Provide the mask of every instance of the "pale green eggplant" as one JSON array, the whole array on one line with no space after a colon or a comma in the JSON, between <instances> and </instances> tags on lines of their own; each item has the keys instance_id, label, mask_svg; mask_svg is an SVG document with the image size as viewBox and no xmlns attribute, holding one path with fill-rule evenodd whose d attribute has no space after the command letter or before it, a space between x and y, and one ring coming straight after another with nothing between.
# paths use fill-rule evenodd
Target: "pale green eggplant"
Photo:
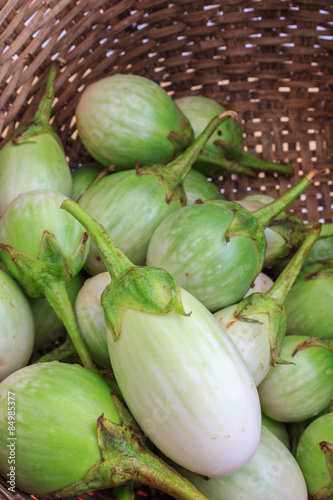
<instances>
[{"instance_id":1,"label":"pale green eggplant","mask_svg":"<svg viewBox=\"0 0 333 500\"><path fill-rule=\"evenodd\" d=\"M264 161L243 150L243 132L238 122L235 119L231 118L221 125L207 144L195 167L205 173L213 176L222 170L250 175L257 171L273 171L288 175L294 171L291 165L281 165ZM192 95L180 98L175 101L184 114L190 122L194 132L194 136L197 137L205 127L212 117L225 111L224 107L214 100L203 96Z\"/></svg>"},{"instance_id":2,"label":"pale green eggplant","mask_svg":"<svg viewBox=\"0 0 333 500\"><path fill-rule=\"evenodd\" d=\"M189 176L189 186L190 202L194 199L215 199L220 198L217 188L200 173L192 174L190 170L195 160L198 156L203 146L219 124L228 118L230 114L226 113L220 116L214 117L200 136L175 160L165 165L157 164L139 169L113 173L95 182L83 193L78 202L86 211L102 224L128 258L138 265L145 265L148 244L157 226L170 214L180 209L186 202L186 195L185 182ZM86 273L93 275L105 271L105 267L94 245L91 245L90 251L85 266Z\"/></svg>"},{"instance_id":3,"label":"pale green eggplant","mask_svg":"<svg viewBox=\"0 0 333 500\"><path fill-rule=\"evenodd\" d=\"M226 330L239 349L247 364L257 385L259 385L270 370L271 365L285 362L280 357L281 345L287 329L286 315L283 303L295 280L310 249L319 236L321 226L319 224L310 231L303 244L271 288L266 293L255 293L245 298L237 304L228 307L218 311L214 315Z\"/></svg>"},{"instance_id":4,"label":"pale green eggplant","mask_svg":"<svg viewBox=\"0 0 333 500\"><path fill-rule=\"evenodd\" d=\"M75 302L74 309L79 330L92 358L97 364L105 368L111 368L111 366L106 337L106 327L104 315L104 311L101 304L101 297L102 293L111 280L108 272L103 272L96 275L91 278L87 279L77 295Z\"/></svg>"},{"instance_id":5,"label":"pale green eggplant","mask_svg":"<svg viewBox=\"0 0 333 500\"><path fill-rule=\"evenodd\" d=\"M193 131L189 122L164 89L154 82L144 77L128 74L115 74L90 84L84 91L81 96L75 112L77 127L81 140L92 157L104 166L115 165L118 170L133 169L137 161L140 167L152 164L169 162L193 142Z\"/></svg>"},{"instance_id":6,"label":"pale green eggplant","mask_svg":"<svg viewBox=\"0 0 333 500\"><path fill-rule=\"evenodd\" d=\"M83 193L91 184L104 176L111 171L109 168L105 168L101 165L96 162L92 162L86 164L77 166L73 172L72 170L72 188L71 199L77 201Z\"/></svg>"},{"instance_id":7,"label":"pale green eggplant","mask_svg":"<svg viewBox=\"0 0 333 500\"><path fill-rule=\"evenodd\" d=\"M298 464L286 446L271 432L264 425L262 429L260 443L257 451L253 458L239 470L229 476L221 478L210 478L200 476L182 468L178 468L179 472L210 500L308 500L306 484L302 473Z\"/></svg>"},{"instance_id":8,"label":"pale green eggplant","mask_svg":"<svg viewBox=\"0 0 333 500\"><path fill-rule=\"evenodd\" d=\"M87 256L89 248L89 241L83 227L71 217L60 209L60 205L66 197L61 193L48 190L37 190L21 194L10 203L0 221L0 257L10 272L23 288L26 294L33 298L39 298L46 297L50 304L65 326L84 365L97 373L79 333L72 306L67 293L67 288L71 280L81 269Z\"/></svg>"},{"instance_id":9,"label":"pale green eggplant","mask_svg":"<svg viewBox=\"0 0 333 500\"><path fill-rule=\"evenodd\" d=\"M72 184L71 174L61 141L49 122L51 114L51 106L54 99L54 82L56 74L55 66L51 66L45 92L34 118L28 123L21 125L7 141L0 151L0 216L3 214L9 203L22 193L39 189L48 189L60 192L67 196L71 196Z\"/></svg>"},{"instance_id":10,"label":"pale green eggplant","mask_svg":"<svg viewBox=\"0 0 333 500\"><path fill-rule=\"evenodd\" d=\"M285 210L275 218L265 230L265 234L267 242L267 247L265 257L264 266L265 268L292 256L302 243L307 233L307 229L298 215L288 210ZM239 201L240 204L252 212L274 201L274 198L267 196L258 197L262 200L265 200L265 202L259 200L257 196L253 195L246 197Z\"/></svg>"},{"instance_id":11,"label":"pale green eggplant","mask_svg":"<svg viewBox=\"0 0 333 500\"><path fill-rule=\"evenodd\" d=\"M194 487L149 450L142 433L128 412L116 398L112 397L109 385L99 376L80 366L55 361L27 366L17 371L0 383L0 473L8 479L10 488L19 488L29 494L57 497L73 496L98 489L114 487L136 480L161 490L177 499L206 500Z\"/></svg>"},{"instance_id":12,"label":"pale green eggplant","mask_svg":"<svg viewBox=\"0 0 333 500\"><path fill-rule=\"evenodd\" d=\"M286 425L282 422L279 422L272 419L268 417L264 414L262 414L262 425L264 426L273 434L289 449L290 449L290 442L288 433Z\"/></svg>"},{"instance_id":13,"label":"pale green eggplant","mask_svg":"<svg viewBox=\"0 0 333 500\"><path fill-rule=\"evenodd\" d=\"M296 458L305 478L307 484L310 500L327 500L333 498L333 412L321 416L308 425L301 436L297 449Z\"/></svg>"},{"instance_id":14,"label":"pale green eggplant","mask_svg":"<svg viewBox=\"0 0 333 500\"><path fill-rule=\"evenodd\" d=\"M208 201L183 208L170 215L158 226L149 243L147 255L147 264L165 269L173 276L177 283L191 293L213 312L239 301L244 297L256 277L262 269L267 245L264 230L274 218L290 204L311 182L312 172L280 198L252 213L235 202L219 200Z\"/></svg>"},{"instance_id":15,"label":"pale green eggplant","mask_svg":"<svg viewBox=\"0 0 333 500\"><path fill-rule=\"evenodd\" d=\"M0 269L0 288L1 292L0 297L0 381L5 378L13 372L24 366L28 363L33 350L35 332L34 319L31 308L26 297L15 281L6 273Z\"/></svg>"},{"instance_id":16,"label":"pale green eggplant","mask_svg":"<svg viewBox=\"0 0 333 500\"><path fill-rule=\"evenodd\" d=\"M302 350L295 355L293 354L297 346L306 341L308 336L286 336L283 341L280 357L292 364L278 365L272 367L258 388L262 410L266 415L275 420L285 422L299 422L317 415L327 406L332 398L333 390L333 354L328 350L321 347L314 347Z\"/></svg>"},{"instance_id":17,"label":"pale green eggplant","mask_svg":"<svg viewBox=\"0 0 333 500\"><path fill-rule=\"evenodd\" d=\"M333 259L327 261L317 262L310 264L303 268L297 280L285 300L285 305L287 316L287 333L291 335L307 335L311 337L316 337L333 338Z\"/></svg>"},{"instance_id":18,"label":"pale green eggplant","mask_svg":"<svg viewBox=\"0 0 333 500\"><path fill-rule=\"evenodd\" d=\"M254 381L241 355L225 331L211 313L195 298L177 285L172 277L162 269L134 266L116 246L103 227L72 200L66 200L62 206L82 223L101 254L112 280L102 294L101 303L104 310L107 327L106 333L111 364L121 392L134 417L147 436L160 450L177 463L201 474L219 476L229 474L243 466L254 454L259 443L261 427L261 411Z\"/></svg>"}]
</instances>

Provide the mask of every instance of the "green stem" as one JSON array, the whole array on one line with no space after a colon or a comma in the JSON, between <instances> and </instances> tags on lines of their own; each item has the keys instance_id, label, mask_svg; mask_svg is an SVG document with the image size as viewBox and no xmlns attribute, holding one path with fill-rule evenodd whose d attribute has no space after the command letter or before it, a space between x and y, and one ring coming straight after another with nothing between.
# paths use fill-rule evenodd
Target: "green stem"
<instances>
[{"instance_id":1,"label":"green stem","mask_svg":"<svg viewBox=\"0 0 333 500\"><path fill-rule=\"evenodd\" d=\"M301 246L268 292L266 292L267 296L278 303L283 305L285 298L289 292L303 265L304 261L310 250L319 237L321 229L321 224L317 224L312 227Z\"/></svg>"},{"instance_id":2,"label":"green stem","mask_svg":"<svg viewBox=\"0 0 333 500\"><path fill-rule=\"evenodd\" d=\"M55 95L55 90L56 66L53 62L50 67L47 81L44 94L40 102L37 110L34 117L33 122L41 125L45 125L49 123L51 116L51 110Z\"/></svg>"},{"instance_id":3,"label":"green stem","mask_svg":"<svg viewBox=\"0 0 333 500\"><path fill-rule=\"evenodd\" d=\"M242 151L240 159L238 160L241 165L255 169L255 170L280 173L288 176L293 174L294 169L292 165L282 165L266 161L259 158L246 151Z\"/></svg>"},{"instance_id":4,"label":"green stem","mask_svg":"<svg viewBox=\"0 0 333 500\"><path fill-rule=\"evenodd\" d=\"M226 172L238 174L243 174L249 177L256 178L257 176L255 172L249 168L243 166L236 162L229 160L210 151L204 147L201 152L199 156L199 161L211 166L212 166L212 175L216 175L216 167L220 167L221 170Z\"/></svg>"},{"instance_id":5,"label":"green stem","mask_svg":"<svg viewBox=\"0 0 333 500\"><path fill-rule=\"evenodd\" d=\"M99 251L110 275L112 280L113 280L135 266L132 263L116 245L107 233L101 224L94 220L85 210L72 200L68 199L62 203L61 207L77 219L87 230L91 239Z\"/></svg>"},{"instance_id":6,"label":"green stem","mask_svg":"<svg viewBox=\"0 0 333 500\"><path fill-rule=\"evenodd\" d=\"M73 308L67 293L65 285L61 282L52 283L50 280L44 291L45 296L63 323L77 352L84 367L101 376L98 370L93 363L81 336L77 325Z\"/></svg>"},{"instance_id":7,"label":"green stem","mask_svg":"<svg viewBox=\"0 0 333 500\"><path fill-rule=\"evenodd\" d=\"M237 114L233 111L225 111L211 120L204 130L191 145L187 148L185 152L180 155L174 160L167 165L168 170L173 171L174 175L183 180L199 156L208 140L220 125L226 120L230 118L236 118Z\"/></svg>"},{"instance_id":8,"label":"green stem","mask_svg":"<svg viewBox=\"0 0 333 500\"><path fill-rule=\"evenodd\" d=\"M333 223L323 223L322 226L320 235L320 239L333 236ZM306 225L305 224L305 229L310 229L317 223L310 223Z\"/></svg>"},{"instance_id":9,"label":"green stem","mask_svg":"<svg viewBox=\"0 0 333 500\"><path fill-rule=\"evenodd\" d=\"M293 174L294 169L292 165L282 165L266 161L259 158L250 153L243 150L238 149L237 147L228 145L222 141L216 141L214 143L229 160L233 161L237 161L240 165L260 171L275 172L283 174L288 176Z\"/></svg>"},{"instance_id":10,"label":"green stem","mask_svg":"<svg viewBox=\"0 0 333 500\"><path fill-rule=\"evenodd\" d=\"M288 191L278 198L271 203L253 212L253 214L266 228L270 223L270 222L294 201L312 182L315 172L313 171L301 179L301 181L294 186Z\"/></svg>"},{"instance_id":11,"label":"green stem","mask_svg":"<svg viewBox=\"0 0 333 500\"><path fill-rule=\"evenodd\" d=\"M79 359L77 352L70 338L67 338L65 342L58 347L54 349L50 352L37 359L34 363L38 363L55 361L60 361L70 363L77 363Z\"/></svg>"},{"instance_id":12,"label":"green stem","mask_svg":"<svg viewBox=\"0 0 333 500\"><path fill-rule=\"evenodd\" d=\"M312 347L321 347L333 352L333 339L331 338L327 338L313 337L308 339L304 342L298 345L294 351L292 355L295 356L299 351Z\"/></svg>"},{"instance_id":13,"label":"green stem","mask_svg":"<svg viewBox=\"0 0 333 500\"><path fill-rule=\"evenodd\" d=\"M135 500L134 484L135 483L131 481L131 482L125 484L114 488L113 491L115 496L117 500Z\"/></svg>"}]
</instances>

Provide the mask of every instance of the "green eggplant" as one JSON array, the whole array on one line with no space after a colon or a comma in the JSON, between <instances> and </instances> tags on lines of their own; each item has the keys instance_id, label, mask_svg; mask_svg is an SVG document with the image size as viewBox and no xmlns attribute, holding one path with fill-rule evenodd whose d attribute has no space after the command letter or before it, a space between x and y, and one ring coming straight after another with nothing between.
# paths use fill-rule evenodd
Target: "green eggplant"
<instances>
[{"instance_id":1,"label":"green eggplant","mask_svg":"<svg viewBox=\"0 0 333 500\"><path fill-rule=\"evenodd\" d=\"M264 231L271 221L291 203L310 184L313 173L310 173L289 191L273 202L252 213L235 202L219 200L208 201L185 207L170 215L158 226L149 243L147 255L147 265L164 268L174 277L178 284L194 295L211 311L216 311L241 300L263 267L267 243Z\"/></svg>"},{"instance_id":2,"label":"green eggplant","mask_svg":"<svg viewBox=\"0 0 333 500\"><path fill-rule=\"evenodd\" d=\"M204 173L213 176L222 170L237 173L243 173L252 177L255 171L269 171L278 172L287 175L291 175L294 168L290 165L281 165L265 161L245 151L243 141L243 132L238 122L232 117L220 126L205 147L201 155L195 165L195 167ZM205 127L212 117L225 111L225 108L216 101L210 98L194 95L176 99L176 103L190 122L194 131L194 136L197 137Z\"/></svg>"},{"instance_id":3,"label":"green eggplant","mask_svg":"<svg viewBox=\"0 0 333 500\"><path fill-rule=\"evenodd\" d=\"M141 166L159 163L163 164L169 162L193 142L193 131L189 122L176 105L172 99L162 87L147 78L129 74L115 74L90 84L81 95L75 113L77 127L79 135L85 147L95 160L105 166L115 165L118 170L131 169L135 168L136 161Z\"/></svg>"},{"instance_id":4,"label":"green eggplant","mask_svg":"<svg viewBox=\"0 0 333 500\"><path fill-rule=\"evenodd\" d=\"M128 258L138 265L143 265L146 261L146 254L149 242L157 226L170 214L180 209L186 202L187 192L189 193L190 202L197 199L215 199L222 198L217 188L200 173L192 173L190 169L209 137L214 131L218 125L229 117L229 113L225 113L220 116L214 117L203 132L185 152L166 165L158 164L111 174L93 183L77 201L83 208L102 224ZM91 275L98 274L106 269L94 245L91 245L89 254L85 266L86 272Z\"/></svg>"},{"instance_id":5,"label":"green eggplant","mask_svg":"<svg viewBox=\"0 0 333 500\"><path fill-rule=\"evenodd\" d=\"M59 137L49 122L51 115L51 108L55 93L54 83L57 69L52 65L49 72L45 93L32 120L19 126L0 151L0 216L3 214L9 203L22 193L34 190L47 189L60 192L67 196L71 196L72 186L71 174L62 144Z\"/></svg>"},{"instance_id":6,"label":"green eggplant","mask_svg":"<svg viewBox=\"0 0 333 500\"><path fill-rule=\"evenodd\" d=\"M287 334L292 335L306 335L312 337L321 337L333 339L333 313L332 309L333 297L333 259L330 260L315 262L304 267L300 273L292 288L286 298L285 305L287 316Z\"/></svg>"},{"instance_id":7,"label":"green eggplant","mask_svg":"<svg viewBox=\"0 0 333 500\"><path fill-rule=\"evenodd\" d=\"M280 357L280 351L287 328L286 312L283 303L294 282L311 247L318 238L321 228L319 223L318 226L314 227L305 239L303 244L280 276L266 293L253 293L238 303L218 311L214 315L229 334L239 349L249 368L257 386L261 383L269 372L271 365L285 362Z\"/></svg>"},{"instance_id":8,"label":"green eggplant","mask_svg":"<svg viewBox=\"0 0 333 500\"><path fill-rule=\"evenodd\" d=\"M307 484L310 500L327 500L333 498L333 413L331 412L316 419L305 429L300 438L296 454L296 458L305 478Z\"/></svg>"},{"instance_id":9,"label":"green eggplant","mask_svg":"<svg viewBox=\"0 0 333 500\"><path fill-rule=\"evenodd\" d=\"M79 495L103 488L117 487L135 480L156 488L178 499L206 500L192 485L150 451L143 434L129 413L116 397L111 397L111 388L102 378L80 366L55 361L31 365L17 371L0 383L0 472L7 480L11 492L15 492L16 487L29 494L59 498Z\"/></svg>"}]
</instances>

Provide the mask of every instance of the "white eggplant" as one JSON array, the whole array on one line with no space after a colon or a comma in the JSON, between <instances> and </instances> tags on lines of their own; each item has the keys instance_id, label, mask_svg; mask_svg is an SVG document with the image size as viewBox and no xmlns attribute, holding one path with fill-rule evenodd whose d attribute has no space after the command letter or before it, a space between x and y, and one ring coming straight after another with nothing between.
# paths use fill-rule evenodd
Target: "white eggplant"
<instances>
[{"instance_id":1,"label":"white eggplant","mask_svg":"<svg viewBox=\"0 0 333 500\"><path fill-rule=\"evenodd\" d=\"M305 481L301 471L296 461L285 445L266 428L262 427L260 444L254 457L241 469L228 477L207 479L183 469L178 469L194 486L210 500L307 500L308 496Z\"/></svg>"},{"instance_id":2,"label":"white eggplant","mask_svg":"<svg viewBox=\"0 0 333 500\"><path fill-rule=\"evenodd\" d=\"M251 459L259 444L261 428L261 412L255 383L237 348L212 314L193 296L179 287L168 273L162 269L134 266L116 246L104 229L73 201L67 199L62 206L83 224L101 254L111 276L111 282L103 292L101 300L107 324L107 338L112 367L122 394L132 414L151 441L165 454L175 462L200 474L211 476L227 476L241 467Z\"/></svg>"},{"instance_id":3,"label":"white eggplant","mask_svg":"<svg viewBox=\"0 0 333 500\"><path fill-rule=\"evenodd\" d=\"M91 278L86 280L83 286L79 292L76 298L74 309L79 329L83 339L93 360L102 367L107 368L111 367L106 338L106 328L104 314L100 301L102 293L106 287L110 282L110 276L108 272L104 272L96 275Z\"/></svg>"},{"instance_id":4,"label":"white eggplant","mask_svg":"<svg viewBox=\"0 0 333 500\"><path fill-rule=\"evenodd\" d=\"M284 362L279 358L282 341L287 329L286 314L283 306L283 302L294 282L310 249L318 238L321 228L319 224L311 229L303 244L285 269L273 285L267 292L251 294L240 302L216 312L214 315L220 323L227 331L241 352L254 378L256 385L260 384L270 370L271 364Z\"/></svg>"}]
</instances>

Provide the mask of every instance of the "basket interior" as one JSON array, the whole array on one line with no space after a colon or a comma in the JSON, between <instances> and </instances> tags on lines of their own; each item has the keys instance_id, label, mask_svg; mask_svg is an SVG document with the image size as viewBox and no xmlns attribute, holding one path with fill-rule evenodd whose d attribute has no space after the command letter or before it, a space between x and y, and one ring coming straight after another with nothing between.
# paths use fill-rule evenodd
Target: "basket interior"
<instances>
[{"instance_id":1,"label":"basket interior","mask_svg":"<svg viewBox=\"0 0 333 500\"><path fill-rule=\"evenodd\" d=\"M164 0L78 0L9 0L0 2L0 83L0 134L4 141L19 123L32 117L42 93L51 60L59 63L52 123L61 138L72 168L90 159L78 137L75 124L74 111L81 93L87 85L105 76L117 73L131 73L147 77L158 83L174 97L196 94L214 98L224 106L239 113L243 130L246 149L267 160L293 164L296 172L289 178L273 174L260 173L256 180L239 175L223 175L215 179L228 198L233 200L250 193L264 193L275 197L293 185L305 174L314 169L319 171L313 184L291 207L306 221L333 222L333 183L331 171L333 154L333 9L332 1L234 0L220 2L176 0L172 3ZM12 499L3 480L0 498ZM19 500L28 499L27 495L18 495Z\"/></svg>"},{"instance_id":2,"label":"basket interior","mask_svg":"<svg viewBox=\"0 0 333 500\"><path fill-rule=\"evenodd\" d=\"M32 116L41 93L50 61L57 60L61 65L56 84L57 96L54 106L53 125L60 134L72 167L89 158L77 135L74 113L81 91L91 82L117 72L138 74L156 81L175 97L191 94L199 94L214 98L228 109L233 109L240 114L246 148L267 160L292 163L296 169L292 178L262 173L254 180L238 175L225 175L220 179L222 188L230 199L257 192L276 196L298 181L303 174L315 169L320 171L313 185L291 206L306 221L332 221L332 182L330 171L333 153L332 119L333 115L333 29L333 9L330 1L231 1L214 3L206 1L179 1L172 3L163 0L81 1L12 1L4 3L0 12L2 31L0 54L2 59L1 70L2 90L0 100L0 128L3 138L8 137L18 123Z\"/></svg>"}]
</instances>

